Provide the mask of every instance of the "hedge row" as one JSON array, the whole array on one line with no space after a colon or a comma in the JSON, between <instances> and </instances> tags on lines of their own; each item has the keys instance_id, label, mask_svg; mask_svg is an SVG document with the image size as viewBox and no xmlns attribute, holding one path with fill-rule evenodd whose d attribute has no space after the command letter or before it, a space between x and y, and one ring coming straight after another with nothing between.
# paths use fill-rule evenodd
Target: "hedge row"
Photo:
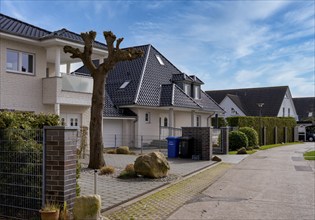
<instances>
[{"instance_id":1,"label":"hedge row","mask_svg":"<svg viewBox=\"0 0 315 220\"><path fill-rule=\"evenodd\" d=\"M277 127L277 143L285 142L284 137L284 128L287 127L287 142L292 142L294 141L293 134L294 127L296 126L296 122L294 118L288 117L261 117L245 116L247 117L241 116L236 116L234 117L230 117L226 118L228 125L232 127L250 127L254 128L257 132L259 136L259 140L261 140L261 135L260 128L265 127L266 127L266 135L267 143L265 144L273 144L276 142L275 139L275 127Z\"/></svg>"}]
</instances>

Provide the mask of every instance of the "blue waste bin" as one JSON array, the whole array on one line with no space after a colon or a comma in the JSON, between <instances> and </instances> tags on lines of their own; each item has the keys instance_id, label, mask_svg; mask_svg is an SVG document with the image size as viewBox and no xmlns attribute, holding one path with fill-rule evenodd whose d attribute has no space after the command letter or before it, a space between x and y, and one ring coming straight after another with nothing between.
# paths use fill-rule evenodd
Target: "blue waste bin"
<instances>
[{"instance_id":1,"label":"blue waste bin","mask_svg":"<svg viewBox=\"0 0 315 220\"><path fill-rule=\"evenodd\" d=\"M168 142L168 158L177 158L179 155L179 147L180 137L174 136L170 136L166 138Z\"/></svg>"}]
</instances>

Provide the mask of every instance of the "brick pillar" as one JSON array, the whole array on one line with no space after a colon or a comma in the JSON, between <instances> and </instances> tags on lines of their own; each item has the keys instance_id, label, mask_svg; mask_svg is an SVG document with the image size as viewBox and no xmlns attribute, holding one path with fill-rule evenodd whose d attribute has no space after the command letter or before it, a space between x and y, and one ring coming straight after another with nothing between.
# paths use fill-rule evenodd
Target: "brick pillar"
<instances>
[{"instance_id":1,"label":"brick pillar","mask_svg":"<svg viewBox=\"0 0 315 220\"><path fill-rule=\"evenodd\" d=\"M221 127L221 143L222 153L224 154L228 154L229 150L229 130L231 130L227 127L223 127L222 129Z\"/></svg>"},{"instance_id":2,"label":"brick pillar","mask_svg":"<svg viewBox=\"0 0 315 220\"><path fill-rule=\"evenodd\" d=\"M299 141L298 126L295 126L293 129L293 140L294 142L298 142Z\"/></svg>"},{"instance_id":3,"label":"brick pillar","mask_svg":"<svg viewBox=\"0 0 315 220\"><path fill-rule=\"evenodd\" d=\"M67 206L71 209L73 206L76 195L76 163L77 157L76 153L77 135L77 129L62 127L64 126L55 126L51 127L45 127L45 182L45 200L51 200L59 202L63 205L64 201L67 201Z\"/></svg>"}]
</instances>

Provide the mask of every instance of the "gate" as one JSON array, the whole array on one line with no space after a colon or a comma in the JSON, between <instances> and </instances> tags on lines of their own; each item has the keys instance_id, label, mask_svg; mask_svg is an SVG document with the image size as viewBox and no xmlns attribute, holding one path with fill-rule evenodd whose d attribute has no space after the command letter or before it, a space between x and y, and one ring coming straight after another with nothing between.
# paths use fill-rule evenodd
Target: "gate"
<instances>
[{"instance_id":1,"label":"gate","mask_svg":"<svg viewBox=\"0 0 315 220\"><path fill-rule=\"evenodd\" d=\"M43 130L4 129L6 130L0 130L0 219L39 219L39 210L42 204L44 195L43 190L43 134Z\"/></svg>"}]
</instances>

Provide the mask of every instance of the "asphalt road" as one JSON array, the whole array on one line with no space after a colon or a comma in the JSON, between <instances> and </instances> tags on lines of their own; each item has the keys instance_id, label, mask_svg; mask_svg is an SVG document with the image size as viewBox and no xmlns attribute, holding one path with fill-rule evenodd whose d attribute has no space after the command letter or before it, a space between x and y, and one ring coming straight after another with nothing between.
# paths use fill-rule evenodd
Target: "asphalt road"
<instances>
[{"instance_id":1,"label":"asphalt road","mask_svg":"<svg viewBox=\"0 0 315 220\"><path fill-rule=\"evenodd\" d=\"M283 219L287 220L296 219L315 219L315 161L305 161L303 158L303 152L311 149L315 150L315 143L309 143L280 147L258 152L248 157L240 163L236 165L207 189L193 198L171 215L168 219L251 219Z\"/></svg>"}]
</instances>

